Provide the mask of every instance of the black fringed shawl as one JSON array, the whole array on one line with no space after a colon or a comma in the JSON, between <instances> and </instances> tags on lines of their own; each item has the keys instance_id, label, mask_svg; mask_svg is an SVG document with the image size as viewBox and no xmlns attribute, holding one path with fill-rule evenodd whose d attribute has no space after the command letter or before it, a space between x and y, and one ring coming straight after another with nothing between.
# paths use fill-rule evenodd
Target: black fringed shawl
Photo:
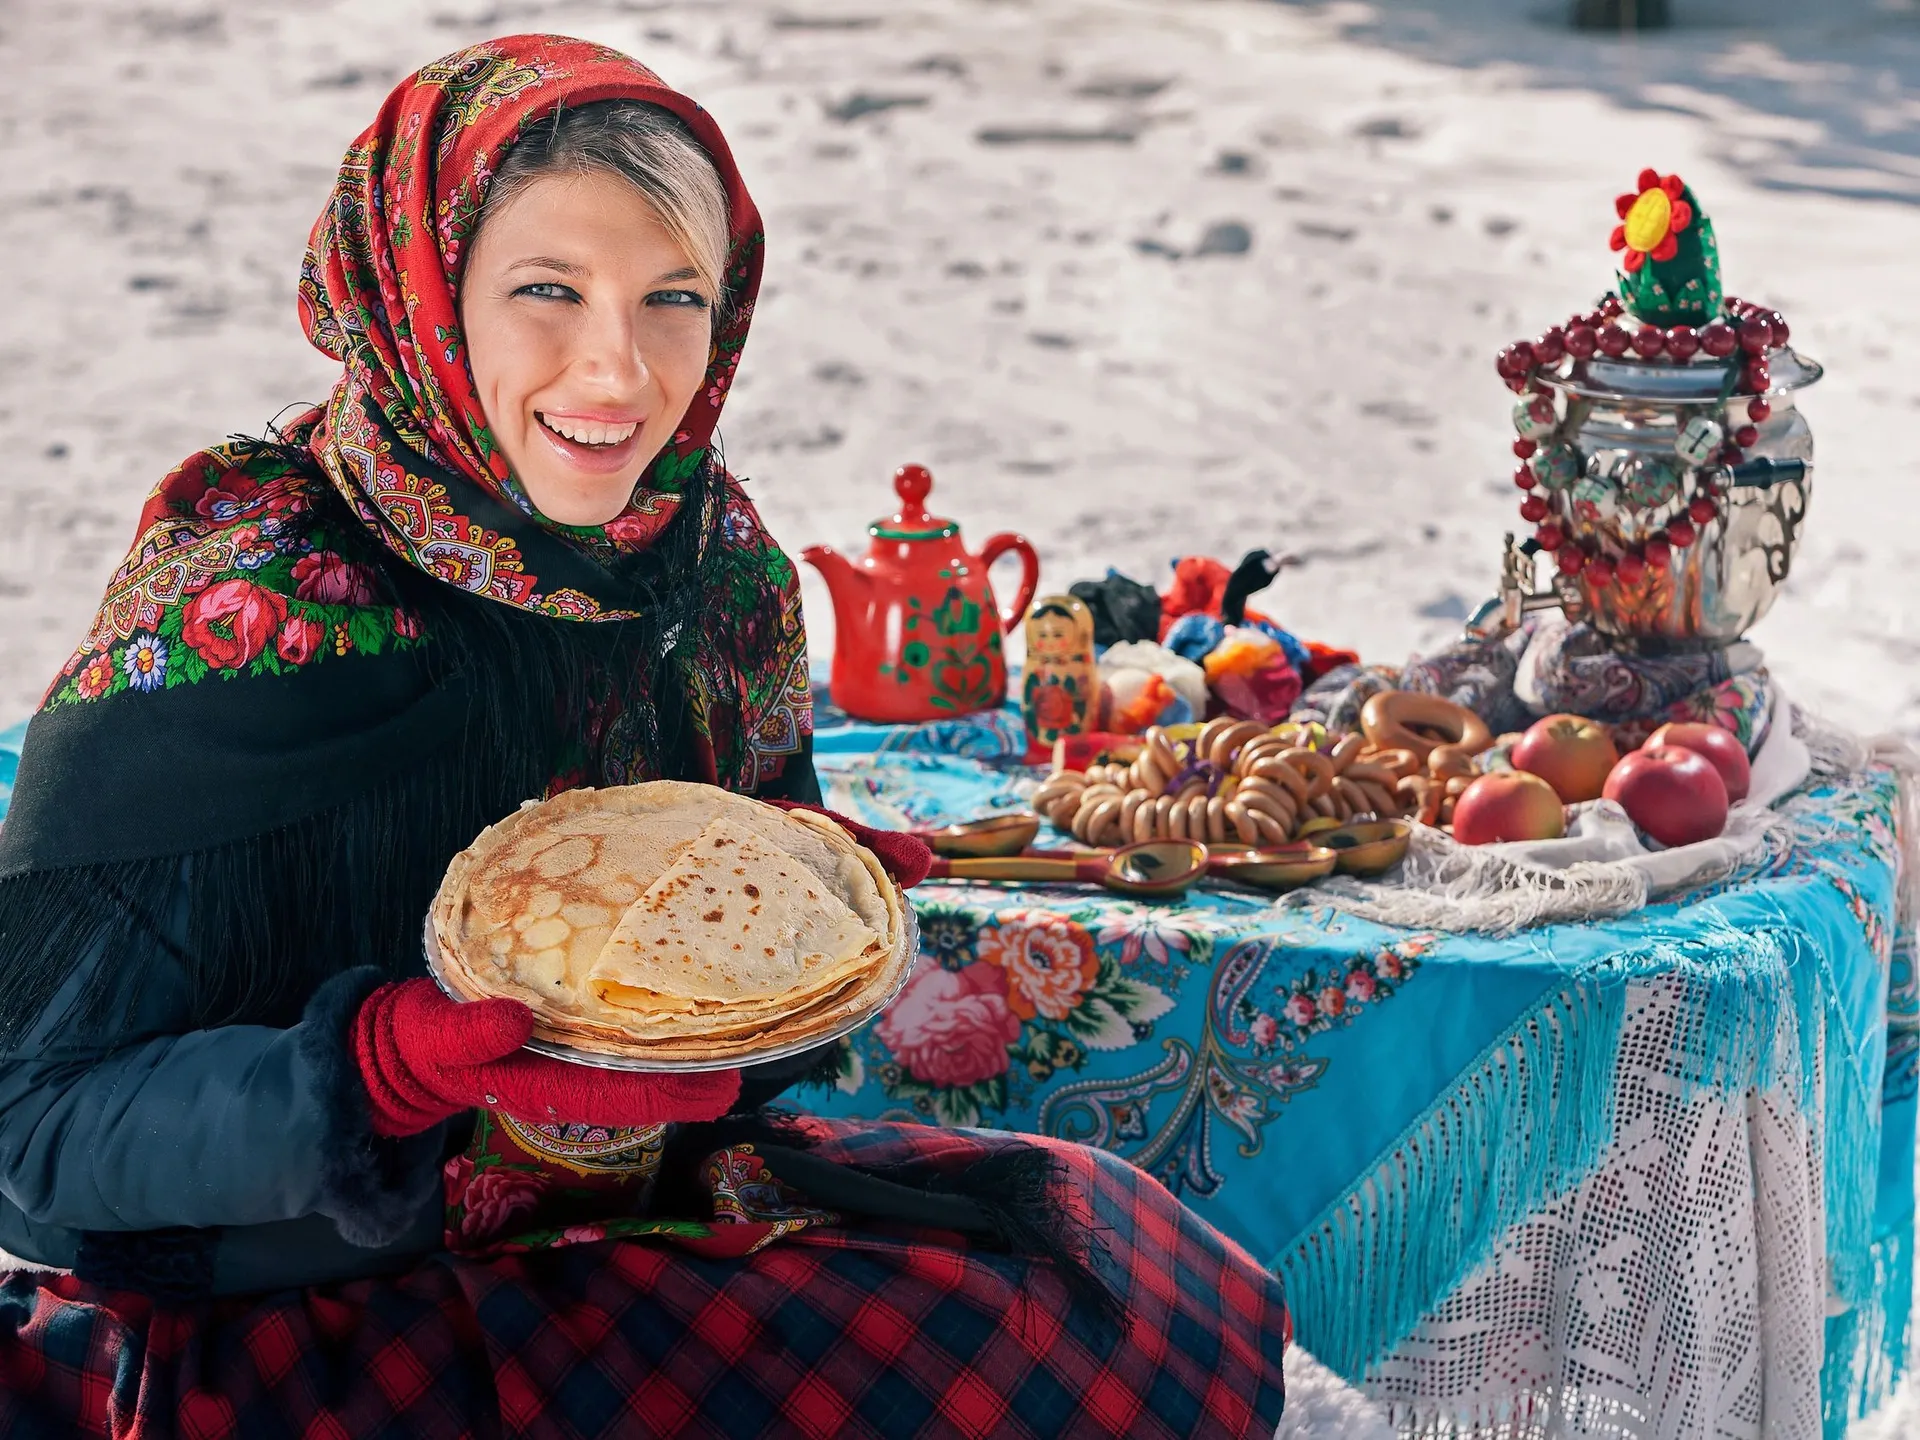
<instances>
[{"instance_id":1,"label":"black fringed shawl","mask_svg":"<svg viewBox=\"0 0 1920 1440\"><path fill-rule=\"evenodd\" d=\"M189 921L176 957L193 985L199 1024L290 1024L318 985L342 970L369 963L396 977L420 972L422 918L451 856L520 803L569 785L623 783L649 775L711 778L689 704L684 666L664 635L710 607L714 578L695 565L635 585L650 592L642 619L582 625L493 604L439 585L348 541L351 518L323 500L311 534L337 523L334 553L353 553L420 641L269 675L194 684L43 710L31 723L0 848L0 1044L31 1025L83 956L127 950L136 936L158 937L182 887ZM109 991L136 1009L141 987L99 966L73 1020L87 1030L116 1019L100 1011ZM761 793L817 799L809 758L797 750ZM668 541L655 568L670 565L678 545ZM689 532L705 505L682 511Z\"/></svg>"}]
</instances>

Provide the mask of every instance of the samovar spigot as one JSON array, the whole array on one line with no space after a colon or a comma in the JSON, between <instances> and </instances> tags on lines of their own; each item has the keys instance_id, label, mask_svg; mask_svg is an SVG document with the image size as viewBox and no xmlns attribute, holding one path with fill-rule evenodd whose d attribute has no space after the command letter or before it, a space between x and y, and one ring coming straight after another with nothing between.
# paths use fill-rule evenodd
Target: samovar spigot
<instances>
[{"instance_id":1,"label":"samovar spigot","mask_svg":"<svg viewBox=\"0 0 1920 1440\"><path fill-rule=\"evenodd\" d=\"M1798 484L1804 482L1809 468L1804 460L1756 458L1731 467L1715 466L1705 472L1708 479L1723 488L1741 487L1763 489L1782 484Z\"/></svg>"},{"instance_id":2,"label":"samovar spigot","mask_svg":"<svg viewBox=\"0 0 1920 1440\"><path fill-rule=\"evenodd\" d=\"M1504 535L1504 550L1498 594L1484 602L1466 621L1466 633L1474 638L1497 639L1518 629L1527 614L1558 608L1577 621L1584 606L1576 583L1561 576L1549 590L1537 590L1536 557L1540 550L1537 540L1518 542L1510 531Z\"/></svg>"}]
</instances>

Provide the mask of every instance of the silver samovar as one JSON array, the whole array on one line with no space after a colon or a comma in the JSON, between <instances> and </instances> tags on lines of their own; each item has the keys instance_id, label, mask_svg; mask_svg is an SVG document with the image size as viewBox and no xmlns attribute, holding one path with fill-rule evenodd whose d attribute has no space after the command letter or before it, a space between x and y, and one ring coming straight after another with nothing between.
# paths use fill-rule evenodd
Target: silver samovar
<instances>
[{"instance_id":1,"label":"silver samovar","mask_svg":"<svg viewBox=\"0 0 1920 1440\"><path fill-rule=\"evenodd\" d=\"M1626 650L1705 649L1730 645L1767 612L1787 577L1810 496L1813 438L1796 402L1797 392L1821 378L1821 367L1790 348L1788 324L1779 313L1722 296L1713 226L1679 178L1646 170L1634 191L1619 197L1611 248L1626 255L1617 288L1597 309L1500 352L1498 372L1519 398L1513 412L1522 518L1539 527L1528 541L1507 537L1500 591L1469 620L1468 633L1484 637L1509 633L1532 611L1557 607ZM1549 563L1549 583L1542 589L1537 573L1543 554Z\"/></svg>"},{"instance_id":2,"label":"silver samovar","mask_svg":"<svg viewBox=\"0 0 1920 1440\"><path fill-rule=\"evenodd\" d=\"M1596 355L1539 378L1554 392L1555 421L1539 437L1534 466L1539 492L1565 539L1599 557L1622 557L1665 533L1701 493L1712 490L1717 512L1684 548L1667 544L1667 564L1629 578L1613 562L1596 584L1591 564L1570 575L1554 569L1547 589L1538 587L1539 541L1507 538L1499 597L1482 606L1468 627L1481 636L1512 630L1530 612L1553 607L1619 641L1663 648L1728 645L1766 614L1787 577L1810 496L1813 450L1811 433L1794 393L1822 377L1820 365L1783 346L1770 354L1769 416L1757 425L1744 415L1754 396L1729 391L1729 372L1740 372L1744 356L1682 364L1631 363ZM1722 438L1751 423L1757 433L1738 464L1722 463Z\"/></svg>"}]
</instances>

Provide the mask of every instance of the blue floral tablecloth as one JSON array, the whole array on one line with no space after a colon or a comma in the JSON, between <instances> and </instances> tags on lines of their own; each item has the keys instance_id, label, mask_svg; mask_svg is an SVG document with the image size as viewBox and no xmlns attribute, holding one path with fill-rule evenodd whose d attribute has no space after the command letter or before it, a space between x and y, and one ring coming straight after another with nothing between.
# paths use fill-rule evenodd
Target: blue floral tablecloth
<instances>
[{"instance_id":1,"label":"blue floral tablecloth","mask_svg":"<svg viewBox=\"0 0 1920 1440\"><path fill-rule=\"evenodd\" d=\"M826 1114L1006 1128L1085 1141L1127 1156L1287 1278L1302 1343L1356 1381L1491 1252L1508 1227L1591 1171L1612 1137L1612 1088L1629 987L1664 977L1684 988L1685 1006L1669 1059L1684 1084L1738 1094L1779 1085L1816 1116L1823 1140L1829 1305L1827 1399L1831 1430L1882 1393L1905 1361L1917 1039L1914 935L1898 923L1898 781L1889 769L1812 783L1783 803L1783 842L1729 881L1614 922L1540 929L1505 938L1395 931L1324 909L1280 910L1260 896L1203 891L1175 904L1145 904L1079 888L930 883L915 890L923 960L898 1002L854 1038L834 1092L804 1091L804 1102ZM842 725L820 760L831 803L874 824L932 824L1013 807L1026 772L993 717L973 733L953 721L936 737ZM1792 1054L1777 1054L1777 1034L1800 1037ZM1380 1184L1383 1160L1401 1182Z\"/></svg>"}]
</instances>

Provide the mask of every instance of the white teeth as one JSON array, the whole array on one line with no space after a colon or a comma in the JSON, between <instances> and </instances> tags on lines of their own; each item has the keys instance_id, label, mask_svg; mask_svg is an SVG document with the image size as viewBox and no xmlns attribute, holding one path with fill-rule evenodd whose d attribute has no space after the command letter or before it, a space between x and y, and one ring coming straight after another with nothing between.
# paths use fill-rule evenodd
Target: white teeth
<instances>
[{"instance_id":1,"label":"white teeth","mask_svg":"<svg viewBox=\"0 0 1920 1440\"><path fill-rule=\"evenodd\" d=\"M592 445L607 445L624 443L637 430L637 422L614 425L597 422L573 420L539 414L541 423L558 434L577 443Z\"/></svg>"}]
</instances>

